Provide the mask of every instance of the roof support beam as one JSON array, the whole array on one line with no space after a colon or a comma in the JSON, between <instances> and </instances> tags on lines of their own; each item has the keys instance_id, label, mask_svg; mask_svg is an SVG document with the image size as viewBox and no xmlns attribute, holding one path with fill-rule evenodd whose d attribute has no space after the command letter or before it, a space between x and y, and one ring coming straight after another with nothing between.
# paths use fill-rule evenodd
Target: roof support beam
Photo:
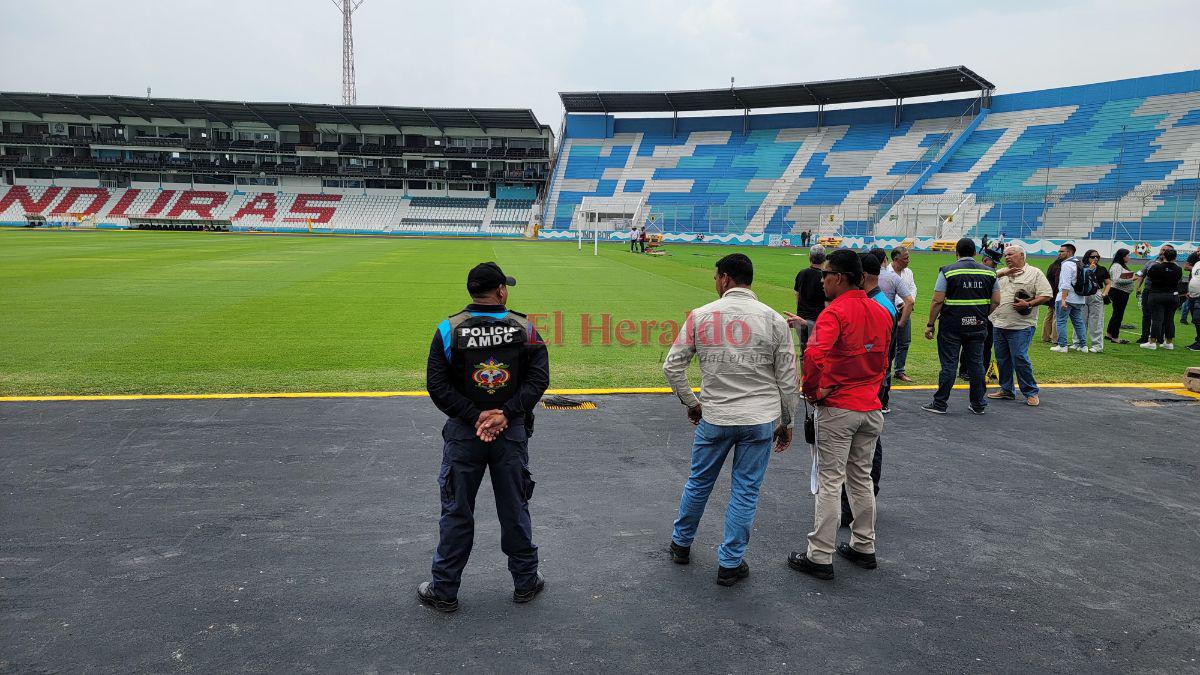
<instances>
[{"instance_id":1,"label":"roof support beam","mask_svg":"<svg viewBox=\"0 0 1200 675\"><path fill-rule=\"evenodd\" d=\"M467 113L481 130L485 133L489 132L488 131L487 127L483 125L479 118L475 114L472 109L466 108Z\"/></svg>"},{"instance_id":2,"label":"roof support beam","mask_svg":"<svg viewBox=\"0 0 1200 675\"><path fill-rule=\"evenodd\" d=\"M903 98L896 98L895 109L894 128L898 127L900 122L902 108Z\"/></svg>"},{"instance_id":3,"label":"roof support beam","mask_svg":"<svg viewBox=\"0 0 1200 675\"><path fill-rule=\"evenodd\" d=\"M348 118L342 111L340 106L331 106L332 110L347 124L357 133L361 132L357 124Z\"/></svg>"},{"instance_id":4,"label":"roof support beam","mask_svg":"<svg viewBox=\"0 0 1200 675\"><path fill-rule=\"evenodd\" d=\"M989 90L989 91L993 88L989 83L982 81L969 71L960 66L956 70L965 78L969 79L982 89Z\"/></svg>"},{"instance_id":5,"label":"roof support beam","mask_svg":"<svg viewBox=\"0 0 1200 675\"><path fill-rule=\"evenodd\" d=\"M208 117L208 119L222 123L230 129L234 128L232 122L215 113L207 107L199 100L193 100L193 104L200 108Z\"/></svg>"},{"instance_id":6,"label":"roof support beam","mask_svg":"<svg viewBox=\"0 0 1200 675\"><path fill-rule=\"evenodd\" d=\"M308 125L312 126L316 126L314 122L297 109L294 104L288 104L288 108L303 122Z\"/></svg>"},{"instance_id":7,"label":"roof support beam","mask_svg":"<svg viewBox=\"0 0 1200 675\"><path fill-rule=\"evenodd\" d=\"M901 98L887 83L884 78L881 77L876 79L882 87L894 98Z\"/></svg>"},{"instance_id":8,"label":"roof support beam","mask_svg":"<svg viewBox=\"0 0 1200 675\"><path fill-rule=\"evenodd\" d=\"M118 106L126 111L129 115L131 117L144 120L148 125L151 121L139 113L138 113L128 106L119 102L117 98L109 95L107 98L112 105Z\"/></svg>"},{"instance_id":9,"label":"roof support beam","mask_svg":"<svg viewBox=\"0 0 1200 675\"><path fill-rule=\"evenodd\" d=\"M398 132L403 133L402 129L402 125L389 114L380 106L376 106L376 110L391 124L396 128Z\"/></svg>"},{"instance_id":10,"label":"roof support beam","mask_svg":"<svg viewBox=\"0 0 1200 675\"><path fill-rule=\"evenodd\" d=\"M445 131L441 124L437 122L435 118L430 114L426 108L420 108L421 113L429 120L431 124L441 132L444 133Z\"/></svg>"},{"instance_id":11,"label":"roof support beam","mask_svg":"<svg viewBox=\"0 0 1200 675\"><path fill-rule=\"evenodd\" d=\"M818 105L823 107L824 101L813 92L811 88L806 84L802 84L801 86Z\"/></svg>"},{"instance_id":12,"label":"roof support beam","mask_svg":"<svg viewBox=\"0 0 1200 675\"><path fill-rule=\"evenodd\" d=\"M677 136L678 110L668 92L664 92L663 95L673 113L672 124L672 140Z\"/></svg>"},{"instance_id":13,"label":"roof support beam","mask_svg":"<svg viewBox=\"0 0 1200 675\"><path fill-rule=\"evenodd\" d=\"M91 115L74 106L73 103L83 103L78 97L74 97L69 100L71 101L66 100L62 101L63 105L67 108L70 113L82 117L86 119L90 119Z\"/></svg>"},{"instance_id":14,"label":"roof support beam","mask_svg":"<svg viewBox=\"0 0 1200 675\"><path fill-rule=\"evenodd\" d=\"M276 125L272 123L255 110L250 103L243 103L244 108L253 116L273 130L278 131Z\"/></svg>"},{"instance_id":15,"label":"roof support beam","mask_svg":"<svg viewBox=\"0 0 1200 675\"><path fill-rule=\"evenodd\" d=\"M163 111L163 117L174 120L180 124L184 124L184 120L174 113L167 110L153 99L146 99L146 103L155 109Z\"/></svg>"},{"instance_id":16,"label":"roof support beam","mask_svg":"<svg viewBox=\"0 0 1200 675\"><path fill-rule=\"evenodd\" d=\"M4 93L0 93L0 101L10 104L23 111L39 119L44 119L43 115L19 101L10 97Z\"/></svg>"},{"instance_id":17,"label":"roof support beam","mask_svg":"<svg viewBox=\"0 0 1200 675\"><path fill-rule=\"evenodd\" d=\"M76 95L74 97L75 101L85 106L92 111L95 116L107 117L111 119L115 119L106 111L87 100L83 96ZM85 117L90 117L90 115L82 115Z\"/></svg>"}]
</instances>

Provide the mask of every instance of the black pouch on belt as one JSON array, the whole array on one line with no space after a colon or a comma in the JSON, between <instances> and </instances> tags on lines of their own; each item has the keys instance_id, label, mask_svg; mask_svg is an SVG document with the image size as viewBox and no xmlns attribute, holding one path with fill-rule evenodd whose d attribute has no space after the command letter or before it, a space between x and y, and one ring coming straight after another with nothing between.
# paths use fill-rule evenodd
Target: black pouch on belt
<instances>
[{"instance_id":1,"label":"black pouch on belt","mask_svg":"<svg viewBox=\"0 0 1200 675\"><path fill-rule=\"evenodd\" d=\"M816 436L814 411L809 408L806 401L805 404L804 436L807 443L811 445L815 445Z\"/></svg>"}]
</instances>

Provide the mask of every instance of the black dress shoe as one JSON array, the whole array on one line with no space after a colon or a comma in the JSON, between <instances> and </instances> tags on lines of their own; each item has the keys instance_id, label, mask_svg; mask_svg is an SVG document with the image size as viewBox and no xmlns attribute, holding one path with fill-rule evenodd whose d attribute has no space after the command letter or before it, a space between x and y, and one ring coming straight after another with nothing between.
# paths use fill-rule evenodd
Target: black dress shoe
<instances>
[{"instance_id":1,"label":"black dress shoe","mask_svg":"<svg viewBox=\"0 0 1200 675\"><path fill-rule=\"evenodd\" d=\"M688 547L681 546L672 541L669 548L672 561L677 564L684 565L689 564L690 560L690 546Z\"/></svg>"},{"instance_id":2,"label":"black dress shoe","mask_svg":"<svg viewBox=\"0 0 1200 675\"><path fill-rule=\"evenodd\" d=\"M536 573L536 581L533 587L527 591L514 590L513 595L513 602L521 604L530 602L545 589L546 584L543 576L540 571Z\"/></svg>"},{"instance_id":3,"label":"black dress shoe","mask_svg":"<svg viewBox=\"0 0 1200 675\"><path fill-rule=\"evenodd\" d=\"M749 576L749 565L743 560L738 567L734 568L719 567L717 577L717 584L728 587L736 584L739 580Z\"/></svg>"},{"instance_id":4,"label":"black dress shoe","mask_svg":"<svg viewBox=\"0 0 1200 675\"><path fill-rule=\"evenodd\" d=\"M420 602L438 611L445 613L450 613L458 610L459 604L458 599L446 599L441 597L433 590L431 582L423 582L418 586L417 593Z\"/></svg>"},{"instance_id":5,"label":"black dress shoe","mask_svg":"<svg viewBox=\"0 0 1200 675\"><path fill-rule=\"evenodd\" d=\"M834 570L832 564L818 564L808 559L806 553L796 552L792 552L788 559L788 564L791 568L822 580L834 580Z\"/></svg>"},{"instance_id":6,"label":"black dress shoe","mask_svg":"<svg viewBox=\"0 0 1200 675\"><path fill-rule=\"evenodd\" d=\"M837 546L836 551L840 556L848 560L859 567L866 569L874 569L878 566L875 553L863 553L854 549L848 544L843 542Z\"/></svg>"}]
</instances>

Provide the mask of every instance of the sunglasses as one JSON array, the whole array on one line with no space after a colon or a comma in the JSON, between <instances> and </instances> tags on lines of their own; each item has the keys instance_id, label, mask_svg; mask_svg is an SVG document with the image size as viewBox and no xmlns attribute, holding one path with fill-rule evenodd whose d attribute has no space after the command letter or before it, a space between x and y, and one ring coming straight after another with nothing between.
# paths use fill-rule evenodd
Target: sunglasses
<instances>
[{"instance_id":1,"label":"sunglasses","mask_svg":"<svg viewBox=\"0 0 1200 675\"><path fill-rule=\"evenodd\" d=\"M827 270L822 270L821 272L822 276L822 280L832 275L842 275L843 273L837 271Z\"/></svg>"}]
</instances>

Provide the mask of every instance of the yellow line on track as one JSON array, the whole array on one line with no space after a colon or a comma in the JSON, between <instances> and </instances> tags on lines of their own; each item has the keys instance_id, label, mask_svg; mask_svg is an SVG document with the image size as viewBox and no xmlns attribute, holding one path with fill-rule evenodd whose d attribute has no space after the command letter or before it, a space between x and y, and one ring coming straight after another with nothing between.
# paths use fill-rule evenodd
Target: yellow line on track
<instances>
[{"instance_id":1,"label":"yellow line on track","mask_svg":"<svg viewBox=\"0 0 1200 675\"><path fill-rule=\"evenodd\" d=\"M293 398L371 398L394 397L424 397L429 395L423 390L408 391L311 392L271 392L188 394L184 393L168 394L129 394L62 396L0 396L0 402L102 401L172 400L247 399ZM1184 385L1177 383L1079 383L1075 384L1043 384L1038 386L1043 389L1130 388L1167 390L1200 399L1200 395L1182 391ZM673 391L667 387L626 387L616 388L549 389L546 393L552 395L663 394ZM937 385L894 385L893 390L902 391L935 390ZM954 389L966 389L967 385L958 383Z\"/></svg>"}]
</instances>

